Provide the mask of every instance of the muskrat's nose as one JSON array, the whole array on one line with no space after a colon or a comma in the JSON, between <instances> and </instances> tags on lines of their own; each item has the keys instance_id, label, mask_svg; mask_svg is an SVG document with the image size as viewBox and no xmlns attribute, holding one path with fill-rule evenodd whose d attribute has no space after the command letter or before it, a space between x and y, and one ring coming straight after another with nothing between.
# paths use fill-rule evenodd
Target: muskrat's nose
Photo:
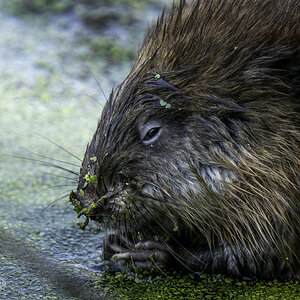
<instances>
[{"instance_id":1,"label":"muskrat's nose","mask_svg":"<svg viewBox=\"0 0 300 300\"><path fill-rule=\"evenodd\" d=\"M69 201L72 202L77 201L81 202L79 201L83 198L82 197L79 192L75 191L72 190L70 193L69 197Z\"/></svg>"},{"instance_id":2,"label":"muskrat's nose","mask_svg":"<svg viewBox=\"0 0 300 300\"><path fill-rule=\"evenodd\" d=\"M71 201L72 203L72 201L77 199L76 196L76 192L75 192L72 190L69 195L69 201Z\"/></svg>"},{"instance_id":3,"label":"muskrat's nose","mask_svg":"<svg viewBox=\"0 0 300 300\"><path fill-rule=\"evenodd\" d=\"M72 190L70 193L69 197L69 201L73 204L74 207L76 212L79 213L81 212L83 208L82 206L82 202L83 198L80 194L79 192L75 191Z\"/></svg>"}]
</instances>

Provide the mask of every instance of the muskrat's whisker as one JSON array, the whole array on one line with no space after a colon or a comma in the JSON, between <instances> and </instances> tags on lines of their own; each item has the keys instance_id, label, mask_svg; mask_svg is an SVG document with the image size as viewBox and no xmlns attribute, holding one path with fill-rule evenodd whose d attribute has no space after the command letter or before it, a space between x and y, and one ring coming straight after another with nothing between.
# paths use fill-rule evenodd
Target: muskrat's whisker
<instances>
[{"instance_id":1,"label":"muskrat's whisker","mask_svg":"<svg viewBox=\"0 0 300 300\"><path fill-rule=\"evenodd\" d=\"M58 144L50 139L38 133L34 133L37 135L51 143L66 153L78 160L81 161L81 159L71 152Z\"/></svg>"},{"instance_id":2,"label":"muskrat's whisker","mask_svg":"<svg viewBox=\"0 0 300 300\"><path fill-rule=\"evenodd\" d=\"M130 219L128 221L129 225L134 224L137 226L138 226L137 228L139 228L137 221L136 223L135 215L134 214L130 214L131 212L130 206L128 205L126 205L126 209L130 215ZM125 220L124 225L124 229L123 226L118 228L121 228L121 230L125 230L125 235L128 236L127 227L127 221L125 217L124 222ZM131 239L134 245L135 244L136 244L135 236L133 235L132 234Z\"/></svg>"},{"instance_id":3,"label":"muskrat's whisker","mask_svg":"<svg viewBox=\"0 0 300 300\"><path fill-rule=\"evenodd\" d=\"M91 99L99 105L99 106L103 107L104 105L98 100L94 97L90 95L85 93L85 95Z\"/></svg>"},{"instance_id":4,"label":"muskrat's whisker","mask_svg":"<svg viewBox=\"0 0 300 300\"><path fill-rule=\"evenodd\" d=\"M144 218L148 224L148 230L150 230L153 234L154 237L155 235L160 237L163 243L171 254L188 270L192 273L192 269L188 267L186 263L184 263L184 261L189 262L189 260L183 257L176 252L169 244L163 234L162 236L160 231L158 231L155 227L154 228L150 222L148 222L147 218ZM188 252L189 252L181 243L177 242L177 241L163 225L159 223L155 217L152 213L153 212L148 211L148 212L152 217L155 221L155 223L159 225L162 230L170 237L183 249ZM194 256L193 257L199 262L203 263L198 257ZM134 204L136 209L140 212L139 208ZM144 209L146 209L143 204L142 205ZM144 215L140 213L142 217ZM149 239L152 239L151 235Z\"/></svg>"},{"instance_id":5,"label":"muskrat's whisker","mask_svg":"<svg viewBox=\"0 0 300 300\"><path fill-rule=\"evenodd\" d=\"M136 218L136 214L133 213L130 215L133 220L132 224L134 224L137 229L137 233L141 233L142 235L147 237L147 235L143 228L138 224L140 223ZM136 244L139 242L138 237L135 235L132 236L133 240L133 243ZM142 214L139 215L143 216ZM130 211L130 208L129 209Z\"/></svg>"},{"instance_id":6,"label":"muskrat's whisker","mask_svg":"<svg viewBox=\"0 0 300 300\"><path fill-rule=\"evenodd\" d=\"M94 74L88 64L87 63L87 67L90 73L96 82L100 90L101 90L102 94L103 95L105 100L107 101L108 100L100 84L100 82L99 82ZM99 104L101 105L100 102ZM103 107L103 104L102 105Z\"/></svg>"},{"instance_id":7,"label":"muskrat's whisker","mask_svg":"<svg viewBox=\"0 0 300 300\"><path fill-rule=\"evenodd\" d=\"M117 228L120 228L120 214L119 216L120 212L120 208L118 205L116 215L116 219L115 223L117 224ZM113 215L113 212L112 213Z\"/></svg>"},{"instance_id":8,"label":"muskrat's whisker","mask_svg":"<svg viewBox=\"0 0 300 300\"><path fill-rule=\"evenodd\" d=\"M78 176L78 172L76 172L67 168L54 164L45 162L41 162L41 165L50 167L64 171L71 174L76 175Z\"/></svg>"},{"instance_id":9,"label":"muskrat's whisker","mask_svg":"<svg viewBox=\"0 0 300 300\"><path fill-rule=\"evenodd\" d=\"M112 224L111 226L112 222L110 218L108 219L106 219L106 221L104 225L105 229L106 229L105 232L107 232L111 230L112 230Z\"/></svg>"},{"instance_id":10,"label":"muskrat's whisker","mask_svg":"<svg viewBox=\"0 0 300 300\"><path fill-rule=\"evenodd\" d=\"M40 213L41 217L43 215L45 211L49 209L49 208L53 206L59 201L66 198L69 194L69 190L65 190L67 191L64 191L57 196L53 201L44 208L42 210Z\"/></svg>"},{"instance_id":11,"label":"muskrat's whisker","mask_svg":"<svg viewBox=\"0 0 300 300\"><path fill-rule=\"evenodd\" d=\"M55 188L66 187L70 186L68 187L74 187L74 184L68 183L64 184L58 185L52 185L48 187L51 188Z\"/></svg>"},{"instance_id":12,"label":"muskrat's whisker","mask_svg":"<svg viewBox=\"0 0 300 300\"><path fill-rule=\"evenodd\" d=\"M61 166L49 163L42 163L40 164L46 166L50 167L64 171L71 174L76 175L78 176L78 172L76 172L72 170L65 168Z\"/></svg>"},{"instance_id":13,"label":"muskrat's whisker","mask_svg":"<svg viewBox=\"0 0 300 300\"><path fill-rule=\"evenodd\" d=\"M168 230L161 224L155 216L153 216L152 212L148 210L149 209L142 204L144 209L151 215L152 215L153 219L158 226L172 239L175 243L181 247L186 251L193 257L198 261L202 263L203 263L202 261L191 252L185 247L175 238L171 235L170 234ZM175 255L175 252L174 253Z\"/></svg>"},{"instance_id":14,"label":"muskrat's whisker","mask_svg":"<svg viewBox=\"0 0 300 300\"><path fill-rule=\"evenodd\" d=\"M78 178L77 177L71 178L72 177L67 177L65 176L52 173L50 173L42 171L43 174L55 177L62 178L69 180L70 180L70 182L78 183L76 182L78 182Z\"/></svg>"},{"instance_id":15,"label":"muskrat's whisker","mask_svg":"<svg viewBox=\"0 0 300 300\"><path fill-rule=\"evenodd\" d=\"M44 166L51 167L62 170L64 171L72 174L78 176L78 173L74 171L53 163L45 161L38 159L31 158L27 157L18 156L8 155L10 157L26 160L33 161L33 162L37 162Z\"/></svg>"},{"instance_id":16,"label":"muskrat's whisker","mask_svg":"<svg viewBox=\"0 0 300 300\"><path fill-rule=\"evenodd\" d=\"M74 189L74 184L62 184L58 185L52 185L45 187L47 188L41 189L42 190L38 191L37 195L38 194L42 193L48 190L60 188L65 187L73 187Z\"/></svg>"},{"instance_id":17,"label":"muskrat's whisker","mask_svg":"<svg viewBox=\"0 0 300 300\"><path fill-rule=\"evenodd\" d=\"M164 199L156 198L152 196L148 195L146 195L145 198L147 199L151 199L152 201L168 205L171 207L179 207L179 204L175 203L171 203L167 201Z\"/></svg>"},{"instance_id":18,"label":"muskrat's whisker","mask_svg":"<svg viewBox=\"0 0 300 300\"><path fill-rule=\"evenodd\" d=\"M67 211L70 207L71 205L72 207L72 203L68 203L65 208L62 215L64 218ZM67 197L68 195L69 194L64 195Z\"/></svg>"},{"instance_id":19,"label":"muskrat's whisker","mask_svg":"<svg viewBox=\"0 0 300 300\"><path fill-rule=\"evenodd\" d=\"M23 149L30 153L40 158L43 158L51 161L58 162L65 164L67 164L73 166L77 168L80 168L80 165L79 165L69 162L62 160L57 159L36 153L26 148Z\"/></svg>"},{"instance_id":20,"label":"muskrat's whisker","mask_svg":"<svg viewBox=\"0 0 300 300\"><path fill-rule=\"evenodd\" d=\"M121 235L123 235L127 238L125 239L128 239L128 231L129 233L128 229L127 224L128 226L129 221L127 221L126 217L124 220L124 229L122 225L121 230Z\"/></svg>"}]
</instances>

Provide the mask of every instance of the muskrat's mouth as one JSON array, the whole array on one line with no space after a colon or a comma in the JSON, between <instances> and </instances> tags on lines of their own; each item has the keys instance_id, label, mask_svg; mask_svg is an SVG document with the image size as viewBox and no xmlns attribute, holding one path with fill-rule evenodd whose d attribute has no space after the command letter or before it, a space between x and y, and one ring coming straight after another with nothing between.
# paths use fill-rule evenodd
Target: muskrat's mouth
<instances>
[{"instance_id":1,"label":"muskrat's mouth","mask_svg":"<svg viewBox=\"0 0 300 300\"><path fill-rule=\"evenodd\" d=\"M105 195L100 198L93 199L84 194L83 195L77 191L71 191L69 197L69 201L74 205L74 209L77 213L78 218L84 215L86 219L84 223L78 223L83 230L90 220L91 219L100 223L104 223L106 221L116 221L117 217L119 222L128 217L128 210L129 206L128 202L131 198L125 190L117 196L115 193L109 192Z\"/></svg>"}]
</instances>

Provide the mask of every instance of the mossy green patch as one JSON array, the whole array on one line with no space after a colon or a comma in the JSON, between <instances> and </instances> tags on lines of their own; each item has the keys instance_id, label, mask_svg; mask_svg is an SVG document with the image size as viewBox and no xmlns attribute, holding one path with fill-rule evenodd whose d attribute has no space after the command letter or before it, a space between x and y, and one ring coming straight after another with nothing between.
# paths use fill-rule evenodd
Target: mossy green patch
<instances>
[{"instance_id":1,"label":"mossy green patch","mask_svg":"<svg viewBox=\"0 0 300 300\"><path fill-rule=\"evenodd\" d=\"M200 277L193 274L183 275L174 272L172 273L165 273L165 275L155 276L145 274L125 274L117 273L115 276L107 273L103 274L102 278L97 284L97 288L103 291L109 296L119 299L188 299L218 299L222 300L231 299L249 299L256 300L267 299L271 300L275 299L298 300L300 293L300 286L299 282L291 281L282 282L276 281L267 282L245 281L241 281L230 278L224 278L220 275L216 276L202 275Z\"/></svg>"}]
</instances>

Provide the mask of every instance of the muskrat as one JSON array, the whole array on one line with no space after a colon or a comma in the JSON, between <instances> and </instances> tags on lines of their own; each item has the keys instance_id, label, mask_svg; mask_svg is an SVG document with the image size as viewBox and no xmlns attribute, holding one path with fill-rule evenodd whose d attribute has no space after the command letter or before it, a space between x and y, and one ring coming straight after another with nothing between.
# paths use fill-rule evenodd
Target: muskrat
<instances>
[{"instance_id":1,"label":"muskrat","mask_svg":"<svg viewBox=\"0 0 300 300\"><path fill-rule=\"evenodd\" d=\"M300 116L300 57L299 0L198 0L190 4L182 0L178 6L174 5L169 13L164 13L147 35L139 52L138 58L128 76L111 94L103 109L95 134L87 148L82 164L77 191L71 192L70 199L80 215L86 214L85 226L90 218L99 222L109 233L104 241L103 256L105 260L115 261L117 265L144 269L169 267L196 272L218 273L234 277L300 279L299 203L300 175Z\"/></svg>"}]
</instances>

